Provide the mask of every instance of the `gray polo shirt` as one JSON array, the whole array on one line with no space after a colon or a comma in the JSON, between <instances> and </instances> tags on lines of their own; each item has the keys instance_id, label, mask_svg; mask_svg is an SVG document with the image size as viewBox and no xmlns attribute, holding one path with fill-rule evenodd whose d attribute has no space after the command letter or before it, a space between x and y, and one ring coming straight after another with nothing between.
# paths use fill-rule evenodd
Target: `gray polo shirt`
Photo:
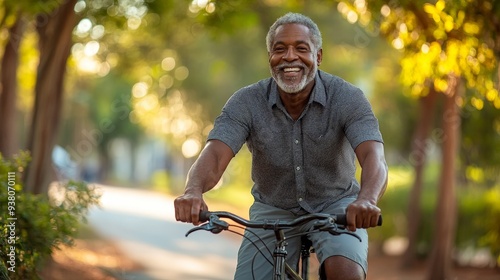
<instances>
[{"instance_id":1,"label":"gray polo shirt","mask_svg":"<svg viewBox=\"0 0 500 280\"><path fill-rule=\"evenodd\" d=\"M341 198L357 194L361 188L355 178L355 156L354 149L361 143L368 140L383 142L378 123L373 113L370 104L360 89L340 78L319 70L315 80L315 85L308 103L299 119L293 120L286 111L277 91L277 85L273 79L269 78L243 88L234 93L224 106L220 115L216 118L213 129L209 134L207 141L215 139L225 142L236 154L245 142L252 155L252 179L254 183L252 193L256 201L291 211L298 214L308 212L312 213L319 212L325 207Z\"/></svg>"}]
</instances>

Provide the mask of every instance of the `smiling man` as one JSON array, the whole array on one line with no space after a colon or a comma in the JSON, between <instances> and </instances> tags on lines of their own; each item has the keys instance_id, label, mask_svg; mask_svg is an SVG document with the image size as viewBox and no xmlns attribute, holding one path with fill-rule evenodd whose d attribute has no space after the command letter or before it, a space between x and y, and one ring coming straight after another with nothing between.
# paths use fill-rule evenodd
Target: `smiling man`
<instances>
[{"instance_id":1,"label":"smiling man","mask_svg":"<svg viewBox=\"0 0 500 280\"><path fill-rule=\"evenodd\" d=\"M301 14L289 13L278 19L271 27L266 38L270 69L272 77L243 88L232 95L215 121L213 130L209 134L206 145L189 172L186 184L185 193L175 200L176 220L199 224L199 211L208 209L202 195L217 184L229 163L245 142L252 154L252 179L254 183L251 191L255 201L250 210L250 220L286 220L310 213L325 213L334 214L347 212L348 229L361 237L362 241L348 235L334 236L327 232L309 234L321 265L320 274L322 279L365 279L368 267L367 261L368 241L367 228L376 226L381 210L376 206L387 185L387 167L385 162L383 142L378 123L366 98L360 89L340 78L317 69L323 59L321 34L316 24L309 18ZM248 239L255 240L254 236L245 231L245 237L240 248L235 279L272 279L272 266L257 251ZM296 268L299 257L300 238L287 239L287 263ZM254 230L269 248L274 250L274 231ZM288 236L311 229L312 223L301 228L291 229L284 233ZM362 168L360 183L355 178L356 158Z\"/></svg>"}]
</instances>

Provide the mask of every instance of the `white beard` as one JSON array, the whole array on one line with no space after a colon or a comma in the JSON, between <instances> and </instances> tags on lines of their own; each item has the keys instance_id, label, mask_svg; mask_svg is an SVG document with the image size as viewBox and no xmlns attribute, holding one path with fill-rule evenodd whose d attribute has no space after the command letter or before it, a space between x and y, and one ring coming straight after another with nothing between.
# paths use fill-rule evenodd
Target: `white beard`
<instances>
[{"instance_id":1,"label":"white beard","mask_svg":"<svg viewBox=\"0 0 500 280\"><path fill-rule=\"evenodd\" d=\"M303 90L310 82L314 80L318 67L317 63L315 62L311 71L300 62L300 65L294 64L283 63L271 69L271 73L279 88L285 92L290 94L297 93ZM297 66L301 67L304 71L304 73L301 78L299 82L296 82L296 78L292 79L285 79L283 76L283 72L279 71L285 67L289 67L291 66L297 67Z\"/></svg>"}]
</instances>

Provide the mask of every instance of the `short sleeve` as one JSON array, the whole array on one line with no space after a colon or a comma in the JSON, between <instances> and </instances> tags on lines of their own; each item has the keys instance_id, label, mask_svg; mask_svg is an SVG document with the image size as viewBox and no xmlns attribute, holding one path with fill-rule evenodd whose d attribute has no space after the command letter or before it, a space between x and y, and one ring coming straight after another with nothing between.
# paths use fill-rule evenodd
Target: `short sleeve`
<instances>
[{"instance_id":1,"label":"short sleeve","mask_svg":"<svg viewBox=\"0 0 500 280\"><path fill-rule=\"evenodd\" d=\"M215 120L214 127L210 132L206 141L213 140L219 140L223 142L231 148L234 154L237 154L248 137L250 129L251 117L249 105L246 101L248 94L245 90L241 90L232 95L231 97L224 106L220 115Z\"/></svg>"},{"instance_id":2,"label":"short sleeve","mask_svg":"<svg viewBox=\"0 0 500 280\"><path fill-rule=\"evenodd\" d=\"M368 100L361 90L356 88L357 89L351 91L345 98L346 103L342 106L343 114L345 118L345 124L344 129L346 136L352 147L354 149L363 142L372 140L384 143L379 127L379 123L372 110L372 108Z\"/></svg>"}]
</instances>

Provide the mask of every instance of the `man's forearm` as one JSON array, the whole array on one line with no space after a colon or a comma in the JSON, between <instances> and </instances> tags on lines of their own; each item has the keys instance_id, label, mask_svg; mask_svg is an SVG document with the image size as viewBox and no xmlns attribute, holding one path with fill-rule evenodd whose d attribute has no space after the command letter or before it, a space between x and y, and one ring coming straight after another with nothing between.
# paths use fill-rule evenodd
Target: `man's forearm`
<instances>
[{"instance_id":1,"label":"man's forearm","mask_svg":"<svg viewBox=\"0 0 500 280\"><path fill-rule=\"evenodd\" d=\"M388 168L386 163L384 159L379 157L375 157L371 158L367 158L364 163L361 174L361 189L357 199L366 199L370 201L376 205L384 193L386 189L388 180Z\"/></svg>"},{"instance_id":2,"label":"man's forearm","mask_svg":"<svg viewBox=\"0 0 500 280\"><path fill-rule=\"evenodd\" d=\"M202 194L212 189L219 181L233 156L232 150L225 144L223 142L216 140L209 141L191 168L188 173L185 192L187 193L192 192L198 192Z\"/></svg>"},{"instance_id":3,"label":"man's forearm","mask_svg":"<svg viewBox=\"0 0 500 280\"><path fill-rule=\"evenodd\" d=\"M223 172L218 171L215 167L218 165L206 157L200 157L192 166L188 173L186 184L185 193L197 193L202 194L210 190L217 184L221 177Z\"/></svg>"}]
</instances>

